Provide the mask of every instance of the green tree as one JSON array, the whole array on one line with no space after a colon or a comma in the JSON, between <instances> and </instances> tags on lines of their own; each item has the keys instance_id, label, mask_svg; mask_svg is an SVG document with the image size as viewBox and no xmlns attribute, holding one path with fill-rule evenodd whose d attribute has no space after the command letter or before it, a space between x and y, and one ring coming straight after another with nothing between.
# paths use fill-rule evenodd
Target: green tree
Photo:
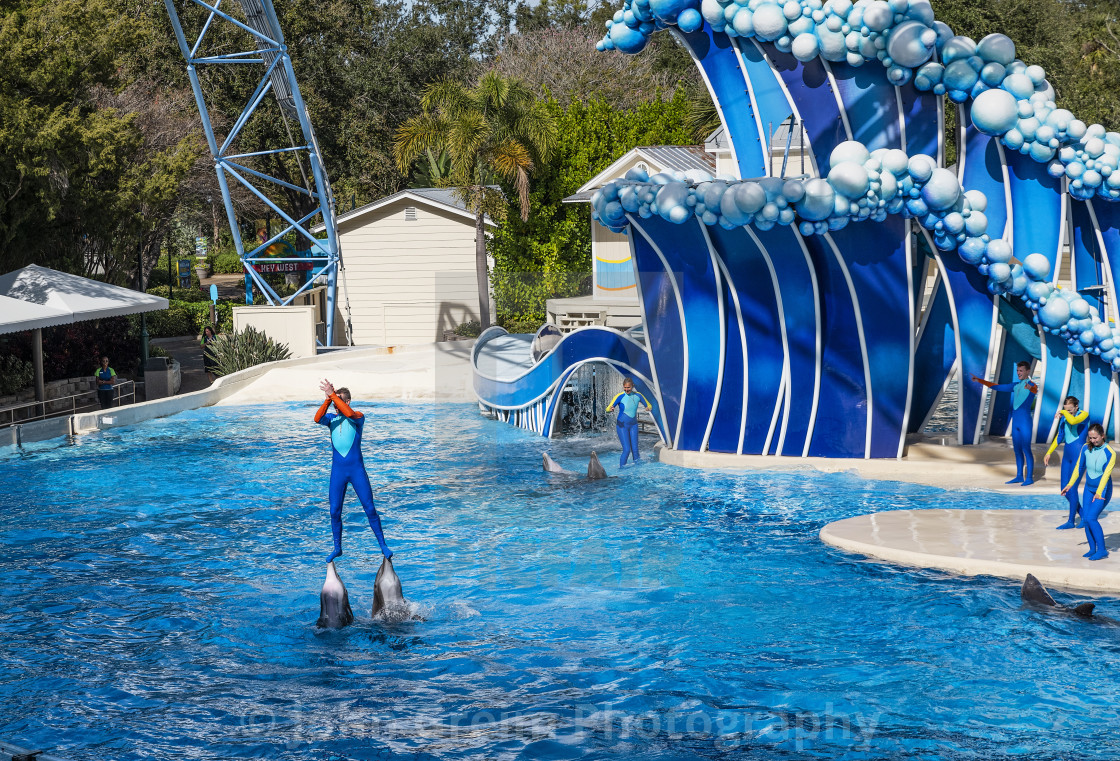
<instances>
[{"instance_id":1,"label":"green tree","mask_svg":"<svg viewBox=\"0 0 1120 761\"><path fill-rule=\"evenodd\" d=\"M127 51L144 44L149 28L137 22L110 0L60 0L57 4L27 0L7 4L0 20L0 259L8 269L31 262L123 283L130 281L138 257L150 257L165 226L165 219L178 203L177 184L192 167L200 147L184 134L168 135L146 128L159 117L161 106L129 70Z\"/></svg>"},{"instance_id":2,"label":"green tree","mask_svg":"<svg viewBox=\"0 0 1120 761\"><path fill-rule=\"evenodd\" d=\"M534 168L547 159L557 140L556 124L549 110L530 93L519 80L488 72L471 89L452 79L437 83L426 88L422 101L423 112L404 123L398 131L394 149L398 166L404 173L415 159L429 150L446 151L451 160L451 171L446 180L447 186L455 187L476 218L476 266L481 324L484 330L490 323L489 282L484 221L487 214L501 220L505 215L505 197L493 184L498 180L514 188L522 220L527 220L529 212L529 177Z\"/></svg>"},{"instance_id":3,"label":"green tree","mask_svg":"<svg viewBox=\"0 0 1120 761\"><path fill-rule=\"evenodd\" d=\"M667 102L657 99L623 110L600 98L563 105L553 99L546 104L557 124L559 139L550 161L535 173L528 219L512 216L495 234L491 250L495 260L493 278L498 318L505 324L539 325L544 320L545 302L548 298L575 296L589 291L591 267L591 224L589 204L562 202L577 191L581 186L635 146L680 145L692 143L689 124L690 102L687 92L681 88Z\"/></svg>"}]
</instances>

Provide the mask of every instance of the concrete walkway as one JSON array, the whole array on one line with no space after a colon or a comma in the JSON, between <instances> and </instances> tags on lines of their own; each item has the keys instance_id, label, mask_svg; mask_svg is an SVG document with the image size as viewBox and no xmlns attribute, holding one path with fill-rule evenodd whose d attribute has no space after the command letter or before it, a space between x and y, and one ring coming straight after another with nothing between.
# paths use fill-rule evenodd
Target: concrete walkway
<instances>
[{"instance_id":1,"label":"concrete walkway","mask_svg":"<svg viewBox=\"0 0 1120 761\"><path fill-rule=\"evenodd\" d=\"M1035 445L1034 485L1026 486L1004 484L1015 475L1014 455L1009 439L988 439L977 446L942 445L929 440L913 439L901 459L860 459L809 457L805 458L676 451L657 446L658 461L674 465L697 468L767 470L773 471L812 470L823 472L853 472L866 479L917 483L948 489L983 490L1022 496L1054 495L1058 488L1056 480L1060 474L1060 452L1052 459L1053 469L1042 466L1046 445Z\"/></svg>"},{"instance_id":2,"label":"concrete walkway","mask_svg":"<svg viewBox=\"0 0 1120 761\"><path fill-rule=\"evenodd\" d=\"M1103 560L1089 561L1081 556L1089 549L1084 529L1055 530L1066 518L1066 510L979 510L934 509L889 511L845 519L828 524L820 532L821 541L843 550L902 565L936 569L967 575L989 575L1022 581L1028 572L1034 574L1044 585L1107 593L1120 593L1120 518L1106 512L1101 519L1106 545L1112 554Z\"/></svg>"}]
</instances>

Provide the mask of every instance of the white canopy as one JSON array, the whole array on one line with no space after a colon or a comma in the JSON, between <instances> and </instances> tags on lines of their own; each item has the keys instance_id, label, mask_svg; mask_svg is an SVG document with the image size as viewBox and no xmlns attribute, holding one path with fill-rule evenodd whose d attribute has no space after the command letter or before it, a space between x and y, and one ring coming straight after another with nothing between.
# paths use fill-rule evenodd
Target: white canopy
<instances>
[{"instance_id":1,"label":"white canopy","mask_svg":"<svg viewBox=\"0 0 1120 761\"><path fill-rule=\"evenodd\" d=\"M59 320L67 321L68 315L62 311L46 306L22 301L4 296L0 296L0 334L32 330L48 325L60 324Z\"/></svg>"},{"instance_id":2,"label":"white canopy","mask_svg":"<svg viewBox=\"0 0 1120 761\"><path fill-rule=\"evenodd\" d=\"M0 277L0 297L5 297L0 303L0 333L8 333L124 315L167 309L169 305L167 299L35 265L30 265Z\"/></svg>"}]
</instances>

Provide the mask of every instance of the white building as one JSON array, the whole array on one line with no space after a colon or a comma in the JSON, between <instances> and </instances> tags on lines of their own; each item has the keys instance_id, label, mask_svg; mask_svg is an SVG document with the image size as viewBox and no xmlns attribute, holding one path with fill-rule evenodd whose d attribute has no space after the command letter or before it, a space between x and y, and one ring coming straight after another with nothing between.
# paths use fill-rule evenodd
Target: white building
<instances>
[{"instance_id":1,"label":"white building","mask_svg":"<svg viewBox=\"0 0 1120 761\"><path fill-rule=\"evenodd\" d=\"M357 345L394 345L442 341L444 332L466 321L478 321L480 315L475 260L475 218L449 189L408 189L338 216L337 223L344 268L337 291L336 333L340 339L348 300L353 328L353 342ZM485 224L491 230L495 224L487 217Z\"/></svg>"}]
</instances>

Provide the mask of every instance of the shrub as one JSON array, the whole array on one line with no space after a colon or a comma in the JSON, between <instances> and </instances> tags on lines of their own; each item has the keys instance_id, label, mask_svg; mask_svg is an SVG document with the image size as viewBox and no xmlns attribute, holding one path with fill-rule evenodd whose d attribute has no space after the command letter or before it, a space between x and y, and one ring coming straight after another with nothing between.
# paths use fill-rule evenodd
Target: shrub
<instances>
[{"instance_id":1,"label":"shrub","mask_svg":"<svg viewBox=\"0 0 1120 761\"><path fill-rule=\"evenodd\" d=\"M92 376L101 356L108 356L112 367L120 374L130 373L136 368L140 354L138 322L129 317L121 316L46 328L42 331L44 375L46 381L75 377ZM0 353L6 353L28 362L32 359L32 333L29 331L0 337Z\"/></svg>"},{"instance_id":2,"label":"shrub","mask_svg":"<svg viewBox=\"0 0 1120 761\"><path fill-rule=\"evenodd\" d=\"M32 363L12 355L0 356L0 395L8 395L16 393L30 387L34 381L34 371Z\"/></svg>"},{"instance_id":3,"label":"shrub","mask_svg":"<svg viewBox=\"0 0 1120 761\"><path fill-rule=\"evenodd\" d=\"M481 324L477 321L471 320L458 325L453 332L457 335L467 337L478 337L481 332Z\"/></svg>"},{"instance_id":4,"label":"shrub","mask_svg":"<svg viewBox=\"0 0 1120 761\"><path fill-rule=\"evenodd\" d=\"M521 316L515 317L509 316L499 317L498 324L512 334L535 334L545 321L532 316Z\"/></svg>"},{"instance_id":5,"label":"shrub","mask_svg":"<svg viewBox=\"0 0 1120 761\"><path fill-rule=\"evenodd\" d=\"M279 344L262 332L248 326L244 331L219 335L208 347L214 362L215 374L221 376L228 375L259 364L287 359L291 354L286 344Z\"/></svg>"},{"instance_id":6,"label":"shrub","mask_svg":"<svg viewBox=\"0 0 1120 761\"><path fill-rule=\"evenodd\" d=\"M210 264L211 270L213 274L239 274L243 272L244 268L241 261L236 252L223 252L208 257Z\"/></svg>"},{"instance_id":7,"label":"shrub","mask_svg":"<svg viewBox=\"0 0 1120 761\"><path fill-rule=\"evenodd\" d=\"M147 289L147 293L165 298L173 299L174 301L189 302L196 302L209 301L209 294L196 286L189 289L183 289L176 287L172 293L170 288L165 285L152 287Z\"/></svg>"},{"instance_id":8,"label":"shrub","mask_svg":"<svg viewBox=\"0 0 1120 761\"><path fill-rule=\"evenodd\" d=\"M195 336L200 335L204 327L210 323L210 301L189 302L172 300L168 309L147 313L146 321L150 338L164 338L190 335ZM216 306L218 321L217 332L227 332L232 330L232 311L233 303L228 301L219 301ZM131 317L137 335L139 335L139 314Z\"/></svg>"}]
</instances>

